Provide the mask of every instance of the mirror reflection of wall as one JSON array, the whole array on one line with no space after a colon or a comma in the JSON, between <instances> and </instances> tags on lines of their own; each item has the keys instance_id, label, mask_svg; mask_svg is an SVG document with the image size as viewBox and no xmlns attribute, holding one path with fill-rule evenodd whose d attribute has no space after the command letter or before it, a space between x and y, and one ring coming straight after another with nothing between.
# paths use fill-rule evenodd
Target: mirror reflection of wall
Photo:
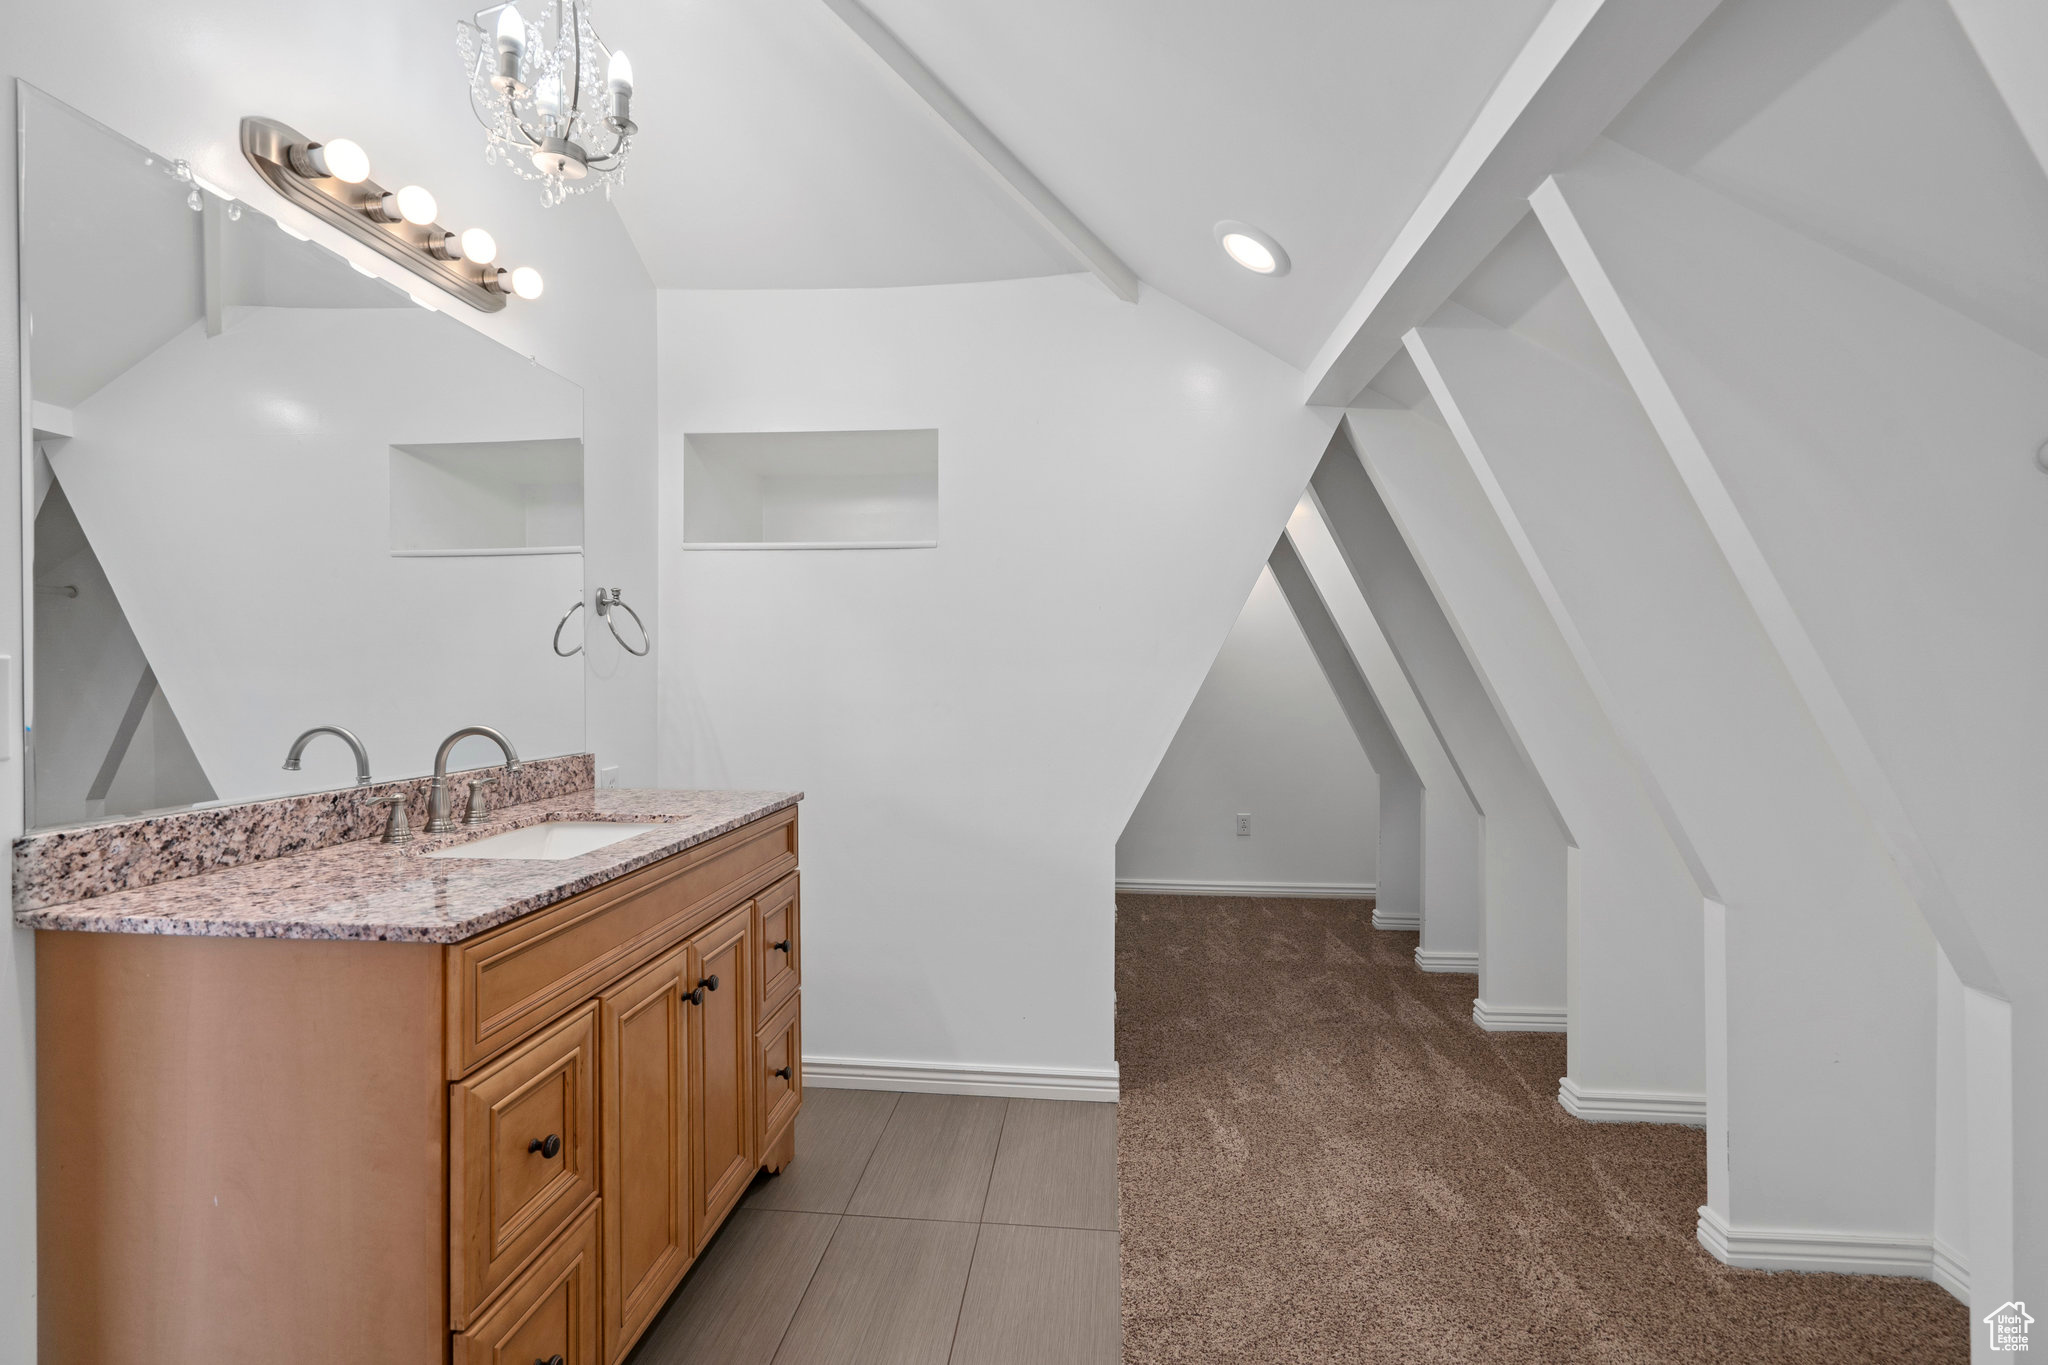
<instances>
[{"instance_id":1,"label":"mirror reflection of wall","mask_svg":"<svg viewBox=\"0 0 2048 1365\"><path fill-rule=\"evenodd\" d=\"M28 669L30 825L39 827L352 784L355 762L339 741L315 741L297 773L281 768L292 739L313 725L345 725L366 742L376 779L423 773L443 735L473 722L501 728L528 758L583 749L583 660L558 656L549 643L557 621L582 595L582 396L575 386L251 210L197 186L183 169L31 90L23 105L22 286L30 333L32 594ZM490 763L489 745L466 740L456 766Z\"/></svg>"}]
</instances>

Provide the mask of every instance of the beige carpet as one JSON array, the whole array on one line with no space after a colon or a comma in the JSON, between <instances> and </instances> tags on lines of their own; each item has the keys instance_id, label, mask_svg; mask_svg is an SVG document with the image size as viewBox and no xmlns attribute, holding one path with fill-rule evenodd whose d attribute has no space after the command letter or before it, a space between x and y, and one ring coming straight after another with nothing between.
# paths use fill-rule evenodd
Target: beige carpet
<instances>
[{"instance_id":1,"label":"beige carpet","mask_svg":"<svg viewBox=\"0 0 2048 1365\"><path fill-rule=\"evenodd\" d=\"M1732 1271L1695 1243L1696 1208L1704 1201L1704 1134L1677 1126L1586 1124L1566 1115L1554 1100L1565 1057L1562 1035L1487 1035L1470 1022L1475 977L1420 974L1412 964L1416 934L1373 931L1367 902L1118 896L1117 1048L1121 1073L1119 1167L1125 1362L1739 1362L1743 1363L1967 1361L1967 1310L1936 1285L1918 1280Z\"/></svg>"}]
</instances>

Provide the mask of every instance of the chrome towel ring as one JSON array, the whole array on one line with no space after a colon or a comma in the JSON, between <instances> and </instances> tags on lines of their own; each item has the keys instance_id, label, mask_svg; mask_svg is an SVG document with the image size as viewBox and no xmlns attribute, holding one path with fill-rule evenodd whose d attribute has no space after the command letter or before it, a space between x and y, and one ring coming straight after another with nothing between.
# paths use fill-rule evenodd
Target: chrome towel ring
<instances>
[{"instance_id":1,"label":"chrome towel ring","mask_svg":"<svg viewBox=\"0 0 2048 1365\"><path fill-rule=\"evenodd\" d=\"M618 588L601 589L597 593L596 610L599 616L604 619L622 648L636 657L645 657L651 649L651 636L638 614L622 599L622 590ZM642 637L642 646L636 649L618 631L616 620L611 614L613 607L622 610L633 619Z\"/></svg>"},{"instance_id":2,"label":"chrome towel ring","mask_svg":"<svg viewBox=\"0 0 2048 1365\"><path fill-rule=\"evenodd\" d=\"M576 613L583 609L584 603L579 599L562 617L554 631L552 646L555 653L561 657L573 657L581 653L584 648L581 644L571 650L565 651L560 648L560 638L562 630Z\"/></svg>"},{"instance_id":3,"label":"chrome towel ring","mask_svg":"<svg viewBox=\"0 0 2048 1365\"><path fill-rule=\"evenodd\" d=\"M598 588L594 610L603 619L622 648L636 657L644 657L651 651L651 636L633 608L623 600L621 588ZM560 639L562 631L576 612L583 608L584 603L580 600L564 614L554 631L552 646L558 656L568 658L581 653L584 647L580 644L574 649L565 651L561 649ZM620 609L633 619L642 637L642 644L637 649L619 632L613 612L614 608Z\"/></svg>"}]
</instances>

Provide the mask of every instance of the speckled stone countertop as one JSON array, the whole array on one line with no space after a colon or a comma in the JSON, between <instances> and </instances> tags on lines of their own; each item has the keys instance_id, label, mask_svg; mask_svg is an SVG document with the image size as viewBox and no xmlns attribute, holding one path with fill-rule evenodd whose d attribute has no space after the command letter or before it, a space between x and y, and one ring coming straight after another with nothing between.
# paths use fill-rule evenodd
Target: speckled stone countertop
<instances>
[{"instance_id":1,"label":"speckled stone countertop","mask_svg":"<svg viewBox=\"0 0 2048 1365\"><path fill-rule=\"evenodd\" d=\"M34 929L225 937L364 940L448 943L460 941L797 803L802 792L585 790L499 809L488 826L440 836L417 835L409 845L393 847L370 838L213 871L178 880L15 913L16 924ZM423 854L550 820L657 822L664 827L564 860L426 859Z\"/></svg>"}]
</instances>

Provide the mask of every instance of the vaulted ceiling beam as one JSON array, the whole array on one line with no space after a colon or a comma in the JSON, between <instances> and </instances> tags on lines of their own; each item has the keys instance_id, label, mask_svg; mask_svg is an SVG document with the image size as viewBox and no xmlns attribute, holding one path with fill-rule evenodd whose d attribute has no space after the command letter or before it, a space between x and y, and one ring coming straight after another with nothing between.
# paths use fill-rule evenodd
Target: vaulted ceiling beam
<instances>
[{"instance_id":1,"label":"vaulted ceiling beam","mask_svg":"<svg viewBox=\"0 0 2048 1365\"><path fill-rule=\"evenodd\" d=\"M839 19L933 111L992 177L1011 194L1040 226L1123 301L1137 302L1140 282L1137 275L1002 142L910 49L859 0L821 0Z\"/></svg>"},{"instance_id":2,"label":"vaulted ceiling beam","mask_svg":"<svg viewBox=\"0 0 2048 1365\"><path fill-rule=\"evenodd\" d=\"M1547 175L1578 158L1714 9L1720 0L1556 0L1491 95L1440 175L1311 364L1306 389L1310 404L1350 405L1401 347L1404 334L1430 317L1528 212L1528 197Z\"/></svg>"}]
</instances>

